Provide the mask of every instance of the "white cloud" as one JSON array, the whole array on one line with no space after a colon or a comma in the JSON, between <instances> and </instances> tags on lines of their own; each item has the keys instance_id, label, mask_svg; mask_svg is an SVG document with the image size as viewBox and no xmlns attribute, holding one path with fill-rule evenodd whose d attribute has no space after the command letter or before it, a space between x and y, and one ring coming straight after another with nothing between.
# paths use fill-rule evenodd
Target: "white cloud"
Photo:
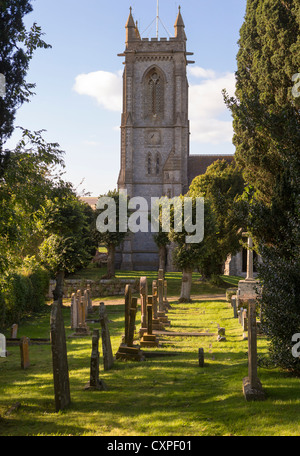
<instances>
[{"instance_id":1,"label":"white cloud","mask_svg":"<svg viewBox=\"0 0 300 456\"><path fill-rule=\"evenodd\" d=\"M233 133L231 116L223 100L222 90L225 88L229 95L234 95L235 89L235 74L230 72L219 74L211 69L205 69L197 66L188 68L189 77L192 81L189 88L189 114L191 129L191 140L203 143L218 144L232 141ZM100 106L110 111L121 112L122 108L122 70L115 73L103 71L98 71L85 74L81 74L76 77L75 83L73 88L78 94L87 95L96 99ZM117 130L119 126L113 128Z\"/></svg>"},{"instance_id":2,"label":"white cloud","mask_svg":"<svg viewBox=\"0 0 300 456\"><path fill-rule=\"evenodd\" d=\"M122 106L122 78L120 72L114 73L103 71L98 71L85 74L81 74L76 77L73 88L78 94L91 96L96 99L98 103L106 109L112 111L117 111L121 112Z\"/></svg>"},{"instance_id":3,"label":"white cloud","mask_svg":"<svg viewBox=\"0 0 300 456\"><path fill-rule=\"evenodd\" d=\"M222 90L225 88L229 95L234 95L235 87L235 77L234 73L217 74L214 70L207 70L200 67L189 68L189 74L193 79L198 78L202 80L198 83L190 83L189 94L189 113L191 128L191 140L204 143L218 144L224 142L231 142L233 135L232 121L228 110L223 99ZM228 116L228 120L224 120L224 116Z\"/></svg>"}]
</instances>

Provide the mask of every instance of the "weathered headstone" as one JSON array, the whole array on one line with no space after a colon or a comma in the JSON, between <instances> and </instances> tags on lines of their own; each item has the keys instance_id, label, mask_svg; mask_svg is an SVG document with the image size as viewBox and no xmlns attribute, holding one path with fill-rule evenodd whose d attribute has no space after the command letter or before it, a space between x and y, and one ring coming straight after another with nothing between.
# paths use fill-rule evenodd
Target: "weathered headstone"
<instances>
[{"instance_id":1,"label":"weathered headstone","mask_svg":"<svg viewBox=\"0 0 300 456\"><path fill-rule=\"evenodd\" d=\"M116 354L116 360L128 360L141 361L145 359L143 353L140 349L140 345L135 345L133 344L136 313L137 309L137 298L132 298L131 284L127 284L125 288L125 334L124 339L121 344Z\"/></svg>"},{"instance_id":2,"label":"weathered headstone","mask_svg":"<svg viewBox=\"0 0 300 456\"><path fill-rule=\"evenodd\" d=\"M99 330L94 328L92 336L92 351L91 355L90 374L90 379L89 383L85 386L85 390L107 390L107 387L104 381L99 379Z\"/></svg>"},{"instance_id":3,"label":"weathered headstone","mask_svg":"<svg viewBox=\"0 0 300 456\"><path fill-rule=\"evenodd\" d=\"M247 256L247 272L246 279L238 281L238 296L241 301L251 299L255 299L260 293L261 288L258 280L254 280L253 269L253 241L251 237L250 237L248 233L243 233L243 235L248 237Z\"/></svg>"},{"instance_id":4,"label":"weathered headstone","mask_svg":"<svg viewBox=\"0 0 300 456\"><path fill-rule=\"evenodd\" d=\"M265 400L265 395L262 386L257 374L257 341L256 318L256 300L248 300L248 377L243 378L243 392L245 397L247 401L254 400Z\"/></svg>"},{"instance_id":5,"label":"weathered headstone","mask_svg":"<svg viewBox=\"0 0 300 456\"><path fill-rule=\"evenodd\" d=\"M217 340L220 341L226 341L225 332L225 328L221 327L218 328L218 333Z\"/></svg>"},{"instance_id":6,"label":"weathered headstone","mask_svg":"<svg viewBox=\"0 0 300 456\"><path fill-rule=\"evenodd\" d=\"M30 339L29 338L24 336L20 340L19 346L20 346L21 363L21 367L22 369L26 369L30 366L29 355L29 343Z\"/></svg>"},{"instance_id":7,"label":"weathered headstone","mask_svg":"<svg viewBox=\"0 0 300 456\"><path fill-rule=\"evenodd\" d=\"M62 307L60 306L58 301L54 301L51 308L50 325L50 332L52 356L55 400L55 408L57 412L66 408L71 402L69 380L67 352L65 330L62 312Z\"/></svg>"},{"instance_id":8,"label":"weathered headstone","mask_svg":"<svg viewBox=\"0 0 300 456\"><path fill-rule=\"evenodd\" d=\"M204 367L204 350L203 348L199 348L198 353L198 359L199 367Z\"/></svg>"},{"instance_id":9,"label":"weathered headstone","mask_svg":"<svg viewBox=\"0 0 300 456\"><path fill-rule=\"evenodd\" d=\"M78 324L78 313L77 298L76 293L72 293L71 298L71 307L70 305L71 313L71 327L72 329L76 329Z\"/></svg>"},{"instance_id":10,"label":"weathered headstone","mask_svg":"<svg viewBox=\"0 0 300 456\"><path fill-rule=\"evenodd\" d=\"M147 301L148 293L147 278L145 277L141 277L140 280L140 291L141 311L141 326L139 332L141 337L147 330Z\"/></svg>"},{"instance_id":11,"label":"weathered headstone","mask_svg":"<svg viewBox=\"0 0 300 456\"><path fill-rule=\"evenodd\" d=\"M170 326L170 322L167 315L166 314L167 310L164 308L163 297L163 281L162 279L158 279L158 307L157 316L160 322L165 326Z\"/></svg>"},{"instance_id":12,"label":"weathered headstone","mask_svg":"<svg viewBox=\"0 0 300 456\"><path fill-rule=\"evenodd\" d=\"M103 362L104 370L110 370L114 363L114 359L112 351L111 341L110 337L108 321L107 312L105 304L102 301L100 304L99 312L101 328L102 347L103 357Z\"/></svg>"},{"instance_id":13,"label":"weathered headstone","mask_svg":"<svg viewBox=\"0 0 300 456\"><path fill-rule=\"evenodd\" d=\"M86 296L82 296L81 291L77 290L76 296L77 318L77 325L75 329L75 333L72 336L78 337L83 336L89 335L90 333L89 329L86 322L87 314L87 307Z\"/></svg>"},{"instance_id":14,"label":"weathered headstone","mask_svg":"<svg viewBox=\"0 0 300 456\"><path fill-rule=\"evenodd\" d=\"M5 357L7 356L6 345L6 338L4 334L0 334L0 357Z\"/></svg>"},{"instance_id":15,"label":"weathered headstone","mask_svg":"<svg viewBox=\"0 0 300 456\"><path fill-rule=\"evenodd\" d=\"M158 347L159 343L159 342L156 336L152 332L152 304L148 304L147 307L147 332L143 334L143 337L141 338L140 345L143 347Z\"/></svg>"},{"instance_id":16,"label":"weathered headstone","mask_svg":"<svg viewBox=\"0 0 300 456\"><path fill-rule=\"evenodd\" d=\"M238 317L237 310L237 299L236 295L235 295L231 297L231 305L233 309L233 314L234 318L237 318Z\"/></svg>"},{"instance_id":17,"label":"weathered headstone","mask_svg":"<svg viewBox=\"0 0 300 456\"><path fill-rule=\"evenodd\" d=\"M148 296L148 304L152 305L152 329L158 331L162 331L165 329L163 325L159 320L157 316L157 295L152 295L154 296Z\"/></svg>"},{"instance_id":18,"label":"weathered headstone","mask_svg":"<svg viewBox=\"0 0 300 456\"><path fill-rule=\"evenodd\" d=\"M17 337L18 328L18 324L13 324L11 327L11 338L16 339Z\"/></svg>"},{"instance_id":19,"label":"weathered headstone","mask_svg":"<svg viewBox=\"0 0 300 456\"><path fill-rule=\"evenodd\" d=\"M87 295L87 309L88 313L91 313L93 310L92 293L90 285L88 283L86 291Z\"/></svg>"}]
</instances>

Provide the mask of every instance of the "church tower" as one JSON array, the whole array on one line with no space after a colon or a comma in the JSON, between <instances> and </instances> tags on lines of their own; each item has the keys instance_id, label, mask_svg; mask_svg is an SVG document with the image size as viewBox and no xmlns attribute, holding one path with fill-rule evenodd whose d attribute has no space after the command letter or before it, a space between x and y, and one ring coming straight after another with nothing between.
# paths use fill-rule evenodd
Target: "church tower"
<instances>
[{"instance_id":1,"label":"church tower","mask_svg":"<svg viewBox=\"0 0 300 456\"><path fill-rule=\"evenodd\" d=\"M123 108L121 120L121 163L118 184L119 190L125 189L130 198L137 196L146 198L150 209L151 197L166 196L170 198L185 193L188 188L189 128L188 111L188 85L186 68L189 63L188 56L193 54L187 52L185 28L180 9L175 24L175 36L170 38L141 38L136 22L134 22L131 9L126 25L126 41L125 51L118 55L124 57L123 90ZM158 270L158 249L149 229L149 233L131 233L118 256L118 264L122 269L145 270Z\"/></svg>"}]
</instances>

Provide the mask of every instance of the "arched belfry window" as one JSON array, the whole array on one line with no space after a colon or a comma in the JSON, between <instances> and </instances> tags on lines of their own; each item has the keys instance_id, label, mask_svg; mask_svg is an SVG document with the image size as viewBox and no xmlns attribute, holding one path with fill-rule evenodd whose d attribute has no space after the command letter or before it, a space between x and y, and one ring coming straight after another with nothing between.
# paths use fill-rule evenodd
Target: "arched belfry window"
<instances>
[{"instance_id":1,"label":"arched belfry window","mask_svg":"<svg viewBox=\"0 0 300 456\"><path fill-rule=\"evenodd\" d=\"M162 116L163 112L163 79L159 71L154 68L148 74L146 79L147 103L147 107L148 115L155 118L159 116Z\"/></svg>"}]
</instances>

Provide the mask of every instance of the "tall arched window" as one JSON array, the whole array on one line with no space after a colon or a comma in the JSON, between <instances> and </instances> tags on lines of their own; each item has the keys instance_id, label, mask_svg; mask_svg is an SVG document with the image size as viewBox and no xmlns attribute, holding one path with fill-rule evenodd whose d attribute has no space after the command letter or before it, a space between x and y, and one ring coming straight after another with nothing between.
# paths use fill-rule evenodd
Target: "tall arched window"
<instances>
[{"instance_id":1,"label":"tall arched window","mask_svg":"<svg viewBox=\"0 0 300 456\"><path fill-rule=\"evenodd\" d=\"M148 76L147 81L147 92L148 92L147 96L148 114L153 117L156 117L163 114L163 82L161 77L156 69L152 69Z\"/></svg>"}]
</instances>

